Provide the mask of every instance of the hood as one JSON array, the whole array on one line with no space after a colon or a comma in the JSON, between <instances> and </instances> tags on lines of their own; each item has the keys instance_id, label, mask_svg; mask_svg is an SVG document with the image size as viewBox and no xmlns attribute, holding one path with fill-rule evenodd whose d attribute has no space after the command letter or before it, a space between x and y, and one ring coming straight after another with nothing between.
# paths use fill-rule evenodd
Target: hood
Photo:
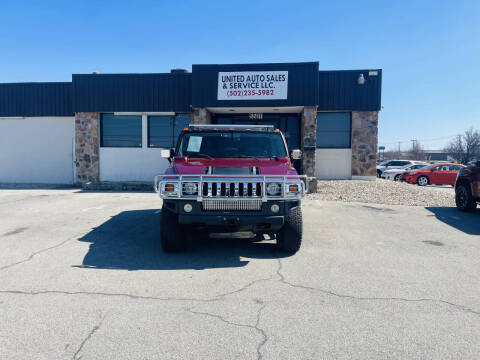
<instances>
[{"instance_id":1,"label":"hood","mask_svg":"<svg viewBox=\"0 0 480 360\"><path fill-rule=\"evenodd\" d=\"M258 168L261 175L294 175L298 173L290 166L289 157L275 159L265 158L254 159L246 158L215 158L217 159L201 158L175 157L173 165L176 174L205 174L207 167L236 167L249 168L254 167Z\"/></svg>"}]
</instances>

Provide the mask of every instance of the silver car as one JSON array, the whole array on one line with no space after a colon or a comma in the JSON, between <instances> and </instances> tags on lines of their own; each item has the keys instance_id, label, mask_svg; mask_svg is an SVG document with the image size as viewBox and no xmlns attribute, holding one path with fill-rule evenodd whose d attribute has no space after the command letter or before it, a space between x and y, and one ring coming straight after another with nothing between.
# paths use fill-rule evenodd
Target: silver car
<instances>
[{"instance_id":1,"label":"silver car","mask_svg":"<svg viewBox=\"0 0 480 360\"><path fill-rule=\"evenodd\" d=\"M382 178L389 180L397 181L401 181L403 178L404 171L405 172L409 170L413 170L422 168L428 165L427 163L418 161L412 161L412 163L404 166L400 168L388 169L383 171L381 175Z\"/></svg>"}]
</instances>

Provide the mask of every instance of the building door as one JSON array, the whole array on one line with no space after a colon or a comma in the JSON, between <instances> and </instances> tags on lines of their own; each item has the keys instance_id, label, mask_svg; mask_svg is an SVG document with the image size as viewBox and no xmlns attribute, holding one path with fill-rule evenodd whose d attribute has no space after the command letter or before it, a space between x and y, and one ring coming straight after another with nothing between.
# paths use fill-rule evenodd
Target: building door
<instances>
[{"instance_id":1,"label":"building door","mask_svg":"<svg viewBox=\"0 0 480 360\"><path fill-rule=\"evenodd\" d=\"M300 130L301 118L299 114L276 114L268 113L250 114L246 113L244 114L213 114L212 120L213 124L225 124L248 125L272 125L276 128L280 129L286 138L287 144L289 151L301 148ZM301 172L301 161L297 160L292 163L299 173Z\"/></svg>"}]
</instances>

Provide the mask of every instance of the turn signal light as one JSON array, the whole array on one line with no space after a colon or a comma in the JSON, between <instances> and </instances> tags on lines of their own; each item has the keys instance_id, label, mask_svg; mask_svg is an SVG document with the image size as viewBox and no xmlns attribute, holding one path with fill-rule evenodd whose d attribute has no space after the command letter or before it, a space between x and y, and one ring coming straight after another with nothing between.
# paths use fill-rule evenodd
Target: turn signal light
<instances>
[{"instance_id":1,"label":"turn signal light","mask_svg":"<svg viewBox=\"0 0 480 360\"><path fill-rule=\"evenodd\" d=\"M168 192L173 192L175 191L174 186L174 184L168 183L166 184L165 185L165 191Z\"/></svg>"},{"instance_id":2,"label":"turn signal light","mask_svg":"<svg viewBox=\"0 0 480 360\"><path fill-rule=\"evenodd\" d=\"M292 184L294 185L289 185L289 192L298 192L299 190L298 185Z\"/></svg>"}]
</instances>

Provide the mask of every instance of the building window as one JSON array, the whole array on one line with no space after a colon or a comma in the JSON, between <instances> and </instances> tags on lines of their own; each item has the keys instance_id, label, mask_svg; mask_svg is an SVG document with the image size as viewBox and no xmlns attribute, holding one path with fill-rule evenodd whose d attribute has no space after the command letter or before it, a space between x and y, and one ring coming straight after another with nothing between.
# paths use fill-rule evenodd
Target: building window
<instances>
[{"instance_id":1,"label":"building window","mask_svg":"<svg viewBox=\"0 0 480 360\"><path fill-rule=\"evenodd\" d=\"M336 112L334 113L317 113L317 148L351 148L351 113L347 112Z\"/></svg>"},{"instance_id":2,"label":"building window","mask_svg":"<svg viewBox=\"0 0 480 360\"><path fill-rule=\"evenodd\" d=\"M141 116L118 116L106 113L107 114L101 114L101 122L100 126L101 136L101 147L142 147L142 120Z\"/></svg>"},{"instance_id":3,"label":"building window","mask_svg":"<svg viewBox=\"0 0 480 360\"><path fill-rule=\"evenodd\" d=\"M190 114L179 114L175 116L148 116L148 147L170 148L174 147L180 134L183 129L188 126L190 119Z\"/></svg>"}]
</instances>

